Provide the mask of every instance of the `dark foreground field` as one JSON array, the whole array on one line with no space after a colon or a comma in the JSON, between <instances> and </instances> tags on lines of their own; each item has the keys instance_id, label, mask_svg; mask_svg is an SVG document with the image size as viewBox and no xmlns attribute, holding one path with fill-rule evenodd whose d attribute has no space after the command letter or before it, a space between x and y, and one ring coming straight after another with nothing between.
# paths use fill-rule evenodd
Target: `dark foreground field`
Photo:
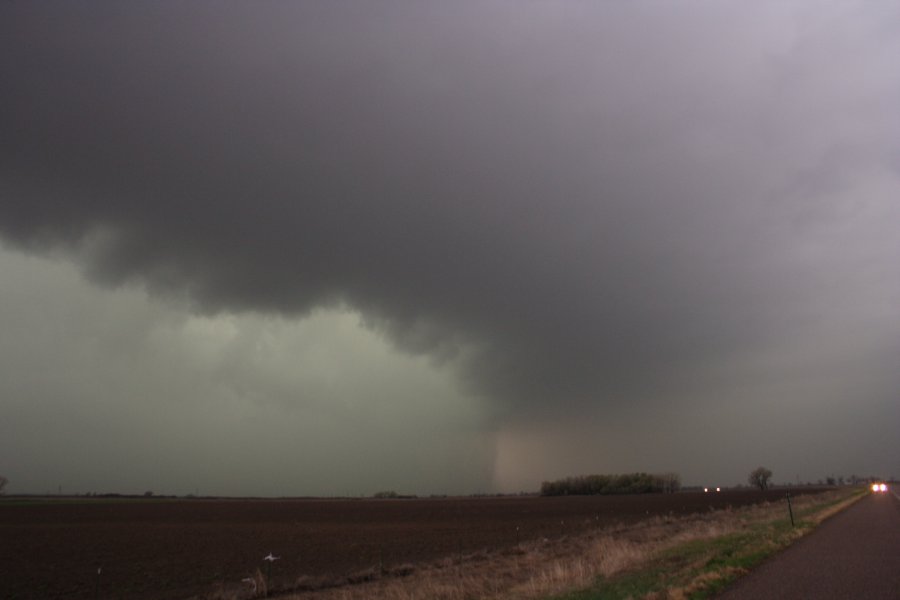
<instances>
[{"instance_id":1,"label":"dark foreground field","mask_svg":"<svg viewBox=\"0 0 900 600\"><path fill-rule=\"evenodd\" d=\"M784 498L784 490L630 496L461 498L402 500L160 500L0 502L0 599L86 598L174 599L203 594L223 584L229 586L267 566L262 558L270 552L282 558L272 564L271 575L276 587L290 587L301 575L318 582L340 582L352 574L381 565L387 568L483 550L501 549L529 539L557 537L596 526L633 522L652 515L683 514ZM821 491L814 488L795 488L792 493Z\"/></svg>"}]
</instances>

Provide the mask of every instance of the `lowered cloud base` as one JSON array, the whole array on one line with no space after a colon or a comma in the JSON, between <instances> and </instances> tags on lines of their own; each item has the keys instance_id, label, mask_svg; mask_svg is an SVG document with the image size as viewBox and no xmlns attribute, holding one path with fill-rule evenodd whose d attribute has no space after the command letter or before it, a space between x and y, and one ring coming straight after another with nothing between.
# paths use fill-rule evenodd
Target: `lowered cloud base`
<instances>
[{"instance_id":1,"label":"lowered cloud base","mask_svg":"<svg viewBox=\"0 0 900 600\"><path fill-rule=\"evenodd\" d=\"M115 475L96 484L133 486L124 463L153 465L156 442L169 451L158 487L184 488L205 469L217 493L282 493L267 465L289 455L310 486L284 484L285 493L369 492L375 481L421 490L515 489L577 471L676 470L688 480L742 480L745 470L764 462L785 479L897 469L885 423L898 422L896 405L900 240L895 234L900 85L894 66L900 13L892 3L779 3L577 4L317 3L272 6L143 4L62 6L7 4L0 8L0 72L8 87L0 101L0 234L7 245L3 265L20 284L4 294L4 398L4 456L20 456L8 470L31 486L49 486L65 472L86 481L90 462ZM79 460L53 440L96 443L96 450ZM129 461L112 464L102 458L127 440L135 446ZM99 411L134 430L93 426ZM59 461L58 475L30 479Z\"/></svg>"}]
</instances>

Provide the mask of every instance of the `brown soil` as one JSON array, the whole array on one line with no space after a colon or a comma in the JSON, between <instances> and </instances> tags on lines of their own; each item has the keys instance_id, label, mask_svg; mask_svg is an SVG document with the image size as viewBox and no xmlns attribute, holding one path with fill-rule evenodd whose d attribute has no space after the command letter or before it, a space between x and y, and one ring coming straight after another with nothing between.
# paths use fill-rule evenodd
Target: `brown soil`
<instances>
[{"instance_id":1,"label":"brown soil","mask_svg":"<svg viewBox=\"0 0 900 600\"><path fill-rule=\"evenodd\" d=\"M310 500L122 500L74 499L54 501L0 501L0 597L9 600L64 598L176 599L240 585L241 579L268 570L262 558L270 552L282 558L271 565L272 589L292 589L300 578L317 585L335 585L379 568L401 572L400 566L508 547L536 538L555 538L610 524L634 522L649 516L691 513L784 498L783 490L633 496L452 498L383 500L360 499ZM811 488L795 488L795 494L822 490Z\"/></svg>"}]
</instances>

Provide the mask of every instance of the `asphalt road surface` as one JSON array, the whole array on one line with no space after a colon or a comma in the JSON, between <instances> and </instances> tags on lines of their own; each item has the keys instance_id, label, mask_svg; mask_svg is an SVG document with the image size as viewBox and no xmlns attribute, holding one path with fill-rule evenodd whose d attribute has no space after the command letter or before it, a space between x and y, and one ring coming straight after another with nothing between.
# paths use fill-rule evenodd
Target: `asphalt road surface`
<instances>
[{"instance_id":1,"label":"asphalt road surface","mask_svg":"<svg viewBox=\"0 0 900 600\"><path fill-rule=\"evenodd\" d=\"M872 493L822 524L815 531L736 582L717 598L721 600L835 599L874 600L887 599L900 600L900 498L896 495L899 485L885 493Z\"/></svg>"}]
</instances>

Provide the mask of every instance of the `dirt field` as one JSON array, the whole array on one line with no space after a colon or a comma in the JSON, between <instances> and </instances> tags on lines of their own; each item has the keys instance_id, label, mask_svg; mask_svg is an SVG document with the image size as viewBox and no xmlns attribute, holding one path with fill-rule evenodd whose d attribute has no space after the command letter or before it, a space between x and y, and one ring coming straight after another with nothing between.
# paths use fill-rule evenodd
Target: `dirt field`
<instances>
[{"instance_id":1,"label":"dirt field","mask_svg":"<svg viewBox=\"0 0 900 600\"><path fill-rule=\"evenodd\" d=\"M632 522L657 514L683 514L784 498L784 491L771 490L765 493L749 491L636 496L457 498L402 500L118 500L0 501L0 598L6 600L66 598L176 599L205 594L218 587L235 585L259 569L266 573L267 563L261 559L269 553L282 557L270 566L274 587L292 587L300 575L321 583L338 583L369 568L388 568L480 551L514 546L520 540L558 537L596 526ZM794 495L819 489L795 488Z\"/></svg>"}]
</instances>

